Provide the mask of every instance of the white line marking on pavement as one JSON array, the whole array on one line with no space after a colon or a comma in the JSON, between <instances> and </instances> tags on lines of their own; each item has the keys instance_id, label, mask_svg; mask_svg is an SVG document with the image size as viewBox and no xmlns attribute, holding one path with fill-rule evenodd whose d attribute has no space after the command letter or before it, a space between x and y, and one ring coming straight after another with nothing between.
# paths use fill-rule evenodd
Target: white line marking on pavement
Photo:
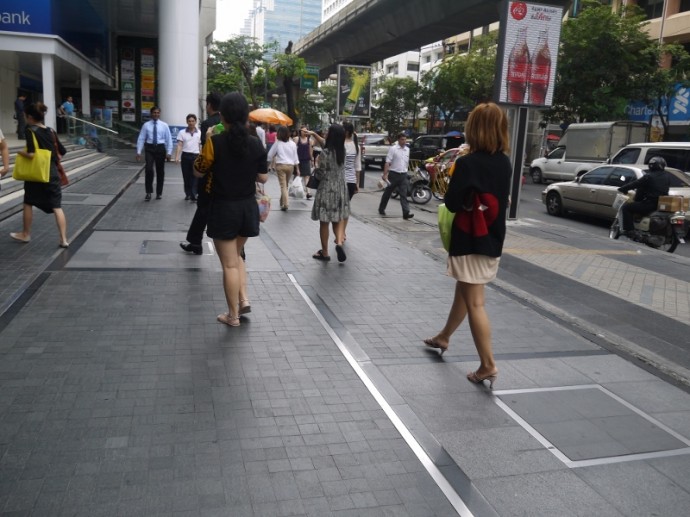
<instances>
[{"instance_id":1,"label":"white line marking on pavement","mask_svg":"<svg viewBox=\"0 0 690 517\"><path fill-rule=\"evenodd\" d=\"M393 424L427 471L436 483L460 516L465 517L473 517L472 513L460 497L399 417L355 359L333 329L328 323L318 309L298 283L292 274L287 274L293 284L338 348Z\"/></svg>"}]
</instances>

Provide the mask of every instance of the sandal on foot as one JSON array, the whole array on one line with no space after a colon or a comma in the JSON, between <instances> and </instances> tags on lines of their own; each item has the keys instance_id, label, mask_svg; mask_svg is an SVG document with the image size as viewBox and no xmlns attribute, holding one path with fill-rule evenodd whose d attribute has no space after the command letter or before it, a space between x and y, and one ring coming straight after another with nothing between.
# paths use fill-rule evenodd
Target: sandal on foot
<instances>
[{"instance_id":1,"label":"sandal on foot","mask_svg":"<svg viewBox=\"0 0 690 517\"><path fill-rule=\"evenodd\" d=\"M57 245L61 248L69 248L69 242L65 241L66 242L61 242Z\"/></svg>"},{"instance_id":2,"label":"sandal on foot","mask_svg":"<svg viewBox=\"0 0 690 517\"><path fill-rule=\"evenodd\" d=\"M239 317L233 317L228 313L218 314L217 319L218 321L232 327L240 327L240 321Z\"/></svg>"},{"instance_id":3,"label":"sandal on foot","mask_svg":"<svg viewBox=\"0 0 690 517\"><path fill-rule=\"evenodd\" d=\"M444 346L439 343L433 338L428 338L423 340L423 342L426 346L430 348L439 349L440 351L440 355L442 356L444 352L448 349L448 345Z\"/></svg>"},{"instance_id":4,"label":"sandal on foot","mask_svg":"<svg viewBox=\"0 0 690 517\"><path fill-rule=\"evenodd\" d=\"M22 235L23 234L19 233L12 232L9 234L11 238L17 241L24 243L26 243L30 242L31 238L29 237L22 237Z\"/></svg>"},{"instance_id":5,"label":"sandal on foot","mask_svg":"<svg viewBox=\"0 0 690 517\"><path fill-rule=\"evenodd\" d=\"M347 259L344 249L342 245L338 244L337 243L335 247L337 255L337 258L339 262L343 262Z\"/></svg>"},{"instance_id":6,"label":"sandal on foot","mask_svg":"<svg viewBox=\"0 0 690 517\"><path fill-rule=\"evenodd\" d=\"M467 379L471 382L478 384L483 384L484 379L489 381L489 388L493 390L493 385L498 376L498 372L480 377L475 370L475 372L469 372L467 375Z\"/></svg>"},{"instance_id":7,"label":"sandal on foot","mask_svg":"<svg viewBox=\"0 0 690 517\"><path fill-rule=\"evenodd\" d=\"M251 306L248 299L241 299L238 313L239 315L246 314L251 312Z\"/></svg>"},{"instance_id":8,"label":"sandal on foot","mask_svg":"<svg viewBox=\"0 0 690 517\"><path fill-rule=\"evenodd\" d=\"M331 260L330 256L326 256L324 255L322 250L318 250L312 257L317 260L325 261L329 261Z\"/></svg>"}]
</instances>

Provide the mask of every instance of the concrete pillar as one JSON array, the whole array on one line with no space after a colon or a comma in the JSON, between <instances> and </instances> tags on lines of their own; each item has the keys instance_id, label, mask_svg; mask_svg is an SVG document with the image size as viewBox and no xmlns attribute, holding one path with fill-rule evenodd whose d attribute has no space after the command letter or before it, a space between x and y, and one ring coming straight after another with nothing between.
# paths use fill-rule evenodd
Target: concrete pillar
<instances>
[{"instance_id":1,"label":"concrete pillar","mask_svg":"<svg viewBox=\"0 0 690 517\"><path fill-rule=\"evenodd\" d=\"M56 96L55 83L55 77L54 56L50 54L41 54L42 72L43 102L48 108L45 118L45 125L52 128L56 129L56 116L57 108L60 103Z\"/></svg>"},{"instance_id":2,"label":"concrete pillar","mask_svg":"<svg viewBox=\"0 0 690 517\"><path fill-rule=\"evenodd\" d=\"M82 115L85 119L89 119L91 115L90 88L90 77L88 71L82 70L80 71L81 85L81 107Z\"/></svg>"},{"instance_id":3,"label":"concrete pillar","mask_svg":"<svg viewBox=\"0 0 690 517\"><path fill-rule=\"evenodd\" d=\"M187 0L167 0L160 3L159 34L159 53L158 76L159 98L161 110L161 119L169 124L175 134L173 127L186 128L186 115L193 112L199 117L198 108L200 67L199 62L199 2Z\"/></svg>"}]
</instances>

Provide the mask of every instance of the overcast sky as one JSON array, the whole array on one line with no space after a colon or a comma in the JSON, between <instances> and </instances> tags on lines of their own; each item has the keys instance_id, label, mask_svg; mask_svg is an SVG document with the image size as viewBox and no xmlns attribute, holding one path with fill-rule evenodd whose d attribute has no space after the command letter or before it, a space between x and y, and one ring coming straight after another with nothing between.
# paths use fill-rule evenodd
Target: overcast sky
<instances>
[{"instance_id":1,"label":"overcast sky","mask_svg":"<svg viewBox=\"0 0 690 517\"><path fill-rule=\"evenodd\" d=\"M234 35L238 35L241 28L252 6L252 0L217 0L216 5L216 29L214 32L214 39L221 41L227 40Z\"/></svg>"}]
</instances>

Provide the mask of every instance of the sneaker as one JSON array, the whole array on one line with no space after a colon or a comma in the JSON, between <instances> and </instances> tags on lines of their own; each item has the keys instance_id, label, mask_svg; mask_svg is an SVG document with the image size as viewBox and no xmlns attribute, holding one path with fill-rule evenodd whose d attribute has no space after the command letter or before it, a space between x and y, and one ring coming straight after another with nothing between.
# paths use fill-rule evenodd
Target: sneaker
<instances>
[{"instance_id":1,"label":"sneaker","mask_svg":"<svg viewBox=\"0 0 690 517\"><path fill-rule=\"evenodd\" d=\"M150 201L151 199L151 194L149 193L147 193L145 197L145 201Z\"/></svg>"}]
</instances>

